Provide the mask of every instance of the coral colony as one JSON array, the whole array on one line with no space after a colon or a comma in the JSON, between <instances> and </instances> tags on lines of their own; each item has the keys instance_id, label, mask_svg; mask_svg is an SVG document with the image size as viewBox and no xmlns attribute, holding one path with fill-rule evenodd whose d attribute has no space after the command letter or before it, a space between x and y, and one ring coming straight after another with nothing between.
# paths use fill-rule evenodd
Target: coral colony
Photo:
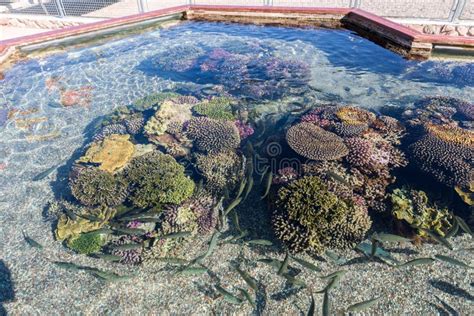
<instances>
[{"instance_id":1,"label":"coral colony","mask_svg":"<svg viewBox=\"0 0 474 316\"><path fill-rule=\"evenodd\" d=\"M439 189L456 191L458 198L457 205L472 206L474 189L474 139L471 127L473 105L466 101L443 97L431 97L419 101L416 108L404 111L401 115L405 124L393 117L378 115L359 107L337 104L317 105L296 116L285 128L266 128L266 121L243 110L239 100L225 96L200 99L194 96L171 93L155 93L117 110L106 118L71 169L69 181L71 199L54 201L50 204L49 214L55 217L55 234L58 241L80 254L105 256L123 264L152 264L164 257L179 255L193 239L211 234L222 227L228 213L245 197L263 199L260 195L252 197L252 185L261 183L263 197L271 210L269 214L274 234L281 242L281 246L292 252L320 253L328 249L352 249L369 235L373 222L380 218L389 219L393 232L424 242L432 241L431 232L443 237L452 230L455 215L449 201L433 201L429 186L423 191L418 183L410 183L410 177L398 182L396 176L404 177L403 170L425 174L435 180ZM270 166L263 175L254 170L255 159L266 156L264 145L269 137L277 140L283 150L277 158L281 167ZM209 71L231 56L229 52L215 51L203 68ZM292 69L273 60L266 63L270 73L278 72L283 76ZM284 166L284 160L298 161L296 166ZM179 63L176 67L184 70L191 63ZM185 167L181 161L191 162ZM261 143L261 149L253 145Z\"/></svg>"}]
</instances>

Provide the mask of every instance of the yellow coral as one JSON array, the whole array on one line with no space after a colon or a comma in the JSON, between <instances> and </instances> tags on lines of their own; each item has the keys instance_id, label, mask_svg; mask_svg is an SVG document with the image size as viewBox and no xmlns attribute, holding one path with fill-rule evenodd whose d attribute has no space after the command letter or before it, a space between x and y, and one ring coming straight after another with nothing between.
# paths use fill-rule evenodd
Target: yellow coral
<instances>
[{"instance_id":1,"label":"yellow coral","mask_svg":"<svg viewBox=\"0 0 474 316\"><path fill-rule=\"evenodd\" d=\"M337 111L336 116L344 123L350 125L354 125L367 124L376 119L375 114L366 110L360 108L349 106L345 106Z\"/></svg>"},{"instance_id":2,"label":"yellow coral","mask_svg":"<svg viewBox=\"0 0 474 316\"><path fill-rule=\"evenodd\" d=\"M425 127L428 133L444 141L457 144L463 146L469 147L470 148L474 148L474 132L472 131L455 126L446 124L444 125L426 124Z\"/></svg>"},{"instance_id":3,"label":"yellow coral","mask_svg":"<svg viewBox=\"0 0 474 316\"><path fill-rule=\"evenodd\" d=\"M122 168L132 159L134 152L134 145L129 141L130 135L123 135L113 134L104 139L103 141L94 143L87 151L84 156L80 158L79 162L85 162L98 163L100 164L99 169L112 173Z\"/></svg>"},{"instance_id":4,"label":"yellow coral","mask_svg":"<svg viewBox=\"0 0 474 316\"><path fill-rule=\"evenodd\" d=\"M170 125L181 125L192 117L192 110L191 112L192 105L188 104L178 104L170 100L166 100L161 104L159 109L155 113L153 117L149 120L145 126L145 132L149 135L153 135L158 136L164 134L167 130Z\"/></svg>"},{"instance_id":5,"label":"yellow coral","mask_svg":"<svg viewBox=\"0 0 474 316\"><path fill-rule=\"evenodd\" d=\"M56 230L56 238L61 241L68 239L72 239L77 238L80 234L92 231L100 228L106 224L109 220L115 216L115 210L111 209L101 209L94 212L93 216L97 217L99 221L92 221L85 218L78 216L74 221L65 215L61 215L58 222Z\"/></svg>"}]
</instances>

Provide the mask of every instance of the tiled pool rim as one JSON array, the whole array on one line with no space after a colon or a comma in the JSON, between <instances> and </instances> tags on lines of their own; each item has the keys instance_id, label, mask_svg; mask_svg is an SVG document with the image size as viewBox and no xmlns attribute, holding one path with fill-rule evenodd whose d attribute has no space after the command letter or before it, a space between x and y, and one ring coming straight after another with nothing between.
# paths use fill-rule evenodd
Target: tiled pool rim
<instances>
[{"instance_id":1,"label":"tiled pool rim","mask_svg":"<svg viewBox=\"0 0 474 316\"><path fill-rule=\"evenodd\" d=\"M16 51L25 46L99 31L142 22L172 15L181 14L183 19L234 22L278 25L305 26L342 27L350 29L388 49L392 50L410 59L429 59L434 47L438 45L466 49L470 51L474 50L474 38L457 36L433 35L427 35L387 19L359 9L333 8L264 7L250 6L185 5L156 10L146 13L117 18L21 37L8 40L0 41L0 65L8 60Z\"/></svg>"}]
</instances>

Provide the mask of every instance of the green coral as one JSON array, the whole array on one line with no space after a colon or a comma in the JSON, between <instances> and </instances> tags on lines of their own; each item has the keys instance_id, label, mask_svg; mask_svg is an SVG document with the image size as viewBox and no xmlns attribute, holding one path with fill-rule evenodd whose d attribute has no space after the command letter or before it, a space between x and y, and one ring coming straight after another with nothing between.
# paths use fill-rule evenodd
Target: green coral
<instances>
[{"instance_id":1,"label":"green coral","mask_svg":"<svg viewBox=\"0 0 474 316\"><path fill-rule=\"evenodd\" d=\"M114 206L121 204L126 199L127 193L127 185L121 176L115 176L105 171L95 168L84 167L86 168L78 167L77 175L70 180L70 186L73 196L84 205L91 206L101 205Z\"/></svg>"},{"instance_id":2,"label":"green coral","mask_svg":"<svg viewBox=\"0 0 474 316\"><path fill-rule=\"evenodd\" d=\"M409 224L418 227L434 231L441 236L444 236L450 230L451 226L452 218L447 208L440 208L433 204L429 203L428 197L425 192L405 188L400 189L395 189L390 196L392 204L392 214L396 219L405 221ZM422 230L418 230L419 236L426 237L426 233Z\"/></svg>"},{"instance_id":3,"label":"green coral","mask_svg":"<svg viewBox=\"0 0 474 316\"><path fill-rule=\"evenodd\" d=\"M150 109L156 107L166 100L169 99L174 98L179 96L179 94L170 92L160 92L158 93L154 93L146 96L133 102L133 105L134 109L142 111Z\"/></svg>"},{"instance_id":4,"label":"green coral","mask_svg":"<svg viewBox=\"0 0 474 316\"><path fill-rule=\"evenodd\" d=\"M179 204L191 196L195 186L194 182L190 178L186 176L184 167L177 162L172 156L155 151L155 152L145 154L132 160L130 164L125 171L125 177L130 184L131 193L129 197L131 202L137 207L144 208L162 205L163 204Z\"/></svg>"},{"instance_id":5,"label":"green coral","mask_svg":"<svg viewBox=\"0 0 474 316\"><path fill-rule=\"evenodd\" d=\"M329 191L327 186L320 178L313 176L307 176L291 182L288 186L280 188L277 194L276 206L278 210L275 214L273 219L274 227L277 236L295 251L308 250L316 252L320 252L327 248L335 248L342 249L354 246L364 238L371 225L371 221L365 206L356 204L352 199L344 199Z\"/></svg>"},{"instance_id":6,"label":"green coral","mask_svg":"<svg viewBox=\"0 0 474 316\"><path fill-rule=\"evenodd\" d=\"M90 254L95 253L101 250L102 246L104 245L104 241L101 235L92 233L85 233L87 234L82 234L78 237L67 242L68 247L80 254Z\"/></svg>"},{"instance_id":7,"label":"green coral","mask_svg":"<svg viewBox=\"0 0 474 316\"><path fill-rule=\"evenodd\" d=\"M213 192L221 192L226 188L230 191L234 188L237 183L241 180L243 175L242 158L233 151L229 150L227 150L217 153L212 153L207 155L201 154L196 154L196 166L199 172L206 179L206 187Z\"/></svg>"},{"instance_id":8,"label":"green coral","mask_svg":"<svg viewBox=\"0 0 474 316\"><path fill-rule=\"evenodd\" d=\"M210 100L204 101L194 106L193 109L197 114L208 117L213 119L224 120L234 120L235 116L232 111L231 101L232 102L231 98L222 97L217 97Z\"/></svg>"}]
</instances>

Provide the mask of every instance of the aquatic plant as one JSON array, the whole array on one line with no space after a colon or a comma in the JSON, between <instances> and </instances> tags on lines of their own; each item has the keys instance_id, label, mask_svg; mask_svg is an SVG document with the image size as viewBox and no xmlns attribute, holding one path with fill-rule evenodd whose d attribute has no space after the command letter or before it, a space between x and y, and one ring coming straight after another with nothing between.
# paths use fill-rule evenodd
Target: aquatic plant
<instances>
[{"instance_id":1,"label":"aquatic plant","mask_svg":"<svg viewBox=\"0 0 474 316\"><path fill-rule=\"evenodd\" d=\"M74 219L70 218L69 215L65 214L60 215L58 221L55 232L56 239L60 241L77 238L80 234L90 232L98 229L104 226L111 219L115 216L117 210L105 207L99 207L97 208L76 208L69 211L81 211L78 213L73 212L76 215ZM63 205L63 207L67 207L67 205Z\"/></svg>"},{"instance_id":2,"label":"aquatic plant","mask_svg":"<svg viewBox=\"0 0 474 316\"><path fill-rule=\"evenodd\" d=\"M225 150L237 148L240 144L240 138L238 129L233 122L227 121L216 120L205 117L198 117L190 120L187 126L186 132L188 137L194 141L194 143L198 149L207 152L217 152Z\"/></svg>"},{"instance_id":3,"label":"aquatic plant","mask_svg":"<svg viewBox=\"0 0 474 316\"><path fill-rule=\"evenodd\" d=\"M348 154L348 150L342 139L335 134L327 131L313 124L307 122L303 122L293 126L287 131L286 136L287 142L294 151L306 158L317 160L336 160L347 155Z\"/></svg>"},{"instance_id":4,"label":"aquatic plant","mask_svg":"<svg viewBox=\"0 0 474 316\"><path fill-rule=\"evenodd\" d=\"M214 97L209 100L202 101L194 106L193 109L199 115L208 117L213 119L222 120L233 120L235 117L232 111L232 99L225 97Z\"/></svg>"},{"instance_id":5,"label":"aquatic plant","mask_svg":"<svg viewBox=\"0 0 474 316\"><path fill-rule=\"evenodd\" d=\"M220 152L207 154L208 155L200 154L196 154L196 168L199 174L203 176L206 180L206 185L212 192L222 192L226 187L229 191L233 189L243 176L242 158L233 151L228 150Z\"/></svg>"},{"instance_id":6,"label":"aquatic plant","mask_svg":"<svg viewBox=\"0 0 474 316\"><path fill-rule=\"evenodd\" d=\"M142 256L143 248L139 247L132 249L118 249L113 247L127 245L139 244L143 241L141 237L135 236L125 235L116 240L113 241L109 244L111 245L110 250L110 254L116 256L120 257L119 262L123 264L132 265L138 265L142 260Z\"/></svg>"},{"instance_id":7,"label":"aquatic plant","mask_svg":"<svg viewBox=\"0 0 474 316\"><path fill-rule=\"evenodd\" d=\"M308 241L309 249L316 252L320 252L326 248L345 248L354 246L364 238L366 233L371 225L371 221L367 213L367 208L352 201L343 199L331 192L320 178L313 176L305 176L278 190L276 203L277 211L274 218L274 224L277 224L276 229L292 227L296 227L301 230L300 225L305 228L308 234ZM294 240L294 237L282 239ZM280 230L276 235L282 235ZM304 243L299 242L298 245L304 245ZM297 224L290 222L294 220Z\"/></svg>"},{"instance_id":8,"label":"aquatic plant","mask_svg":"<svg viewBox=\"0 0 474 316\"><path fill-rule=\"evenodd\" d=\"M93 143L89 148L83 157L82 157L77 161L84 163L95 163L99 164L99 169L112 173L113 173L121 169L129 162L133 155L134 151L134 145L129 141L130 135L122 135L112 134L101 141Z\"/></svg>"},{"instance_id":9,"label":"aquatic plant","mask_svg":"<svg viewBox=\"0 0 474 316\"><path fill-rule=\"evenodd\" d=\"M172 156L155 151L155 152L145 154L132 160L129 165L124 171L124 175L126 179L130 184L130 201L137 207L143 208L157 206L164 204L179 204L191 196L195 186L193 181L185 175L185 169Z\"/></svg>"},{"instance_id":10,"label":"aquatic plant","mask_svg":"<svg viewBox=\"0 0 474 316\"><path fill-rule=\"evenodd\" d=\"M76 238L72 239L67 242L67 246L78 253L83 254L90 254L94 253L99 252L104 244L104 240L100 234L84 233Z\"/></svg>"},{"instance_id":11,"label":"aquatic plant","mask_svg":"<svg viewBox=\"0 0 474 316\"><path fill-rule=\"evenodd\" d=\"M84 205L91 206L101 205L114 206L118 205L125 201L127 194L127 183L119 176L115 176L105 171L103 171L95 167L83 167L71 178L69 183L73 196Z\"/></svg>"},{"instance_id":12,"label":"aquatic plant","mask_svg":"<svg viewBox=\"0 0 474 316\"><path fill-rule=\"evenodd\" d=\"M436 232L439 236L445 236L451 227L452 218L447 208L440 208L433 204L429 203L428 198L425 192L404 188L396 189L390 195L392 207L392 213L395 218L399 220L404 221L410 225ZM422 237L427 237L427 234L422 230L417 230L417 233Z\"/></svg>"}]
</instances>

